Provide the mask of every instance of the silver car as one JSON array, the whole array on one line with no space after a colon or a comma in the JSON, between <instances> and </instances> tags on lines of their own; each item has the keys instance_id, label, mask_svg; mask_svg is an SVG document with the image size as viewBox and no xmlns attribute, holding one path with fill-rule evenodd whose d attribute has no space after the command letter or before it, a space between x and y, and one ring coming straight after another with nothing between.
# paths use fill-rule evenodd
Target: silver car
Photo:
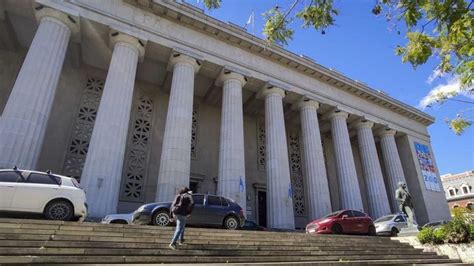
<instances>
[{"instance_id":1,"label":"silver car","mask_svg":"<svg viewBox=\"0 0 474 266\"><path fill-rule=\"evenodd\" d=\"M101 223L106 224L132 224L132 222L133 214L131 213L127 214L113 214L105 216L102 220Z\"/></svg>"},{"instance_id":2,"label":"silver car","mask_svg":"<svg viewBox=\"0 0 474 266\"><path fill-rule=\"evenodd\" d=\"M374 223L376 230L377 235L384 235L397 236L401 229L407 227L407 222L405 217L401 214L391 214L393 215L389 215L381 217L374 221Z\"/></svg>"}]
</instances>

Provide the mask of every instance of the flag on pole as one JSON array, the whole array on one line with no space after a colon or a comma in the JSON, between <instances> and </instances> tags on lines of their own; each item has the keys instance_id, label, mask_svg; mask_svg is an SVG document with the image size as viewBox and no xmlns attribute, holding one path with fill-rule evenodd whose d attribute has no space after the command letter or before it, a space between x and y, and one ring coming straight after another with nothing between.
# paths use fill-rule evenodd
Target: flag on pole
<instances>
[{"instance_id":1,"label":"flag on pole","mask_svg":"<svg viewBox=\"0 0 474 266\"><path fill-rule=\"evenodd\" d=\"M253 34L255 31L255 20L254 22L255 18L254 17L255 13L253 9L252 12L247 21L245 24L244 28L246 28L250 25L252 26Z\"/></svg>"},{"instance_id":2,"label":"flag on pole","mask_svg":"<svg viewBox=\"0 0 474 266\"><path fill-rule=\"evenodd\" d=\"M244 192L244 186L242 178L242 176L240 176L239 186L239 190L240 192Z\"/></svg>"}]
</instances>

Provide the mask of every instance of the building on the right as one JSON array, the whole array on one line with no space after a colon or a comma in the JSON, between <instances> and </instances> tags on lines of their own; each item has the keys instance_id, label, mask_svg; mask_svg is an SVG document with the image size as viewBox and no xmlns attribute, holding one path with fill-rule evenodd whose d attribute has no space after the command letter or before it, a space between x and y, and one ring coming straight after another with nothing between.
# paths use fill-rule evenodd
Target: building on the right
<instances>
[{"instance_id":1,"label":"building on the right","mask_svg":"<svg viewBox=\"0 0 474 266\"><path fill-rule=\"evenodd\" d=\"M461 207L469 208L470 210L474 210L474 192L473 188L474 182L474 171L473 170L455 174L449 174L441 175L441 179L448 203L450 211L454 208Z\"/></svg>"}]
</instances>

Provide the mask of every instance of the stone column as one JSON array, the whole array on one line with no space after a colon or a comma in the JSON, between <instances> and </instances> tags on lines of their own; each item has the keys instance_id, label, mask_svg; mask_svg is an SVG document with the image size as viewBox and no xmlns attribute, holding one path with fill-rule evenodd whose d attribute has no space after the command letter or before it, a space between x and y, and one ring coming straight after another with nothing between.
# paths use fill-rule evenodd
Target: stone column
<instances>
[{"instance_id":1,"label":"stone column","mask_svg":"<svg viewBox=\"0 0 474 266\"><path fill-rule=\"evenodd\" d=\"M374 219L376 219L380 217L391 213L384 182L379 160L372 131L373 122L365 120L360 120L355 124L361 156L363 170L367 188L369 211L370 216Z\"/></svg>"},{"instance_id":2,"label":"stone column","mask_svg":"<svg viewBox=\"0 0 474 266\"><path fill-rule=\"evenodd\" d=\"M110 37L113 52L97 116L91 138L90 144L81 178L81 185L86 189L89 206L89 217L99 217L116 212L118 201L127 137L137 65L139 57L144 55L145 49L140 44L138 39L124 34L113 33Z\"/></svg>"},{"instance_id":3,"label":"stone column","mask_svg":"<svg viewBox=\"0 0 474 266\"><path fill-rule=\"evenodd\" d=\"M156 198L156 202L171 201L180 187L189 186L190 176L190 161L193 105L194 80L195 74L199 68L197 60L186 55L182 54L173 54L169 62L173 68L173 74L168 108L161 156Z\"/></svg>"},{"instance_id":4,"label":"stone column","mask_svg":"<svg viewBox=\"0 0 474 266\"><path fill-rule=\"evenodd\" d=\"M78 31L78 24L69 19L67 14L44 7L35 14L39 21L39 25L7 102L0 119L0 168L12 168L16 165L23 169L35 169L43 143L48 121L61 72L70 37Z\"/></svg>"},{"instance_id":5,"label":"stone column","mask_svg":"<svg viewBox=\"0 0 474 266\"><path fill-rule=\"evenodd\" d=\"M265 117L266 145L267 205L267 225L271 228L279 228L294 229L294 214L291 189L291 185L287 143L282 99L286 96L284 90L274 87L269 87L262 90L260 94L265 100Z\"/></svg>"},{"instance_id":6,"label":"stone column","mask_svg":"<svg viewBox=\"0 0 474 266\"><path fill-rule=\"evenodd\" d=\"M243 208L245 214L246 204L245 165L244 132L243 125L242 87L246 83L244 76L228 70L224 70L218 80L218 84L223 84L223 91L221 121L220 139L219 156L218 187L218 193L223 196L234 200Z\"/></svg>"},{"instance_id":7,"label":"stone column","mask_svg":"<svg viewBox=\"0 0 474 266\"><path fill-rule=\"evenodd\" d=\"M395 137L396 131L391 129L384 129L379 131L380 141L385 169L386 174L388 179L389 186L388 190L389 194L388 195L390 200L392 204L393 211L398 212L398 204L395 198L395 192L397 188L397 184L401 181L406 182L404 173L403 169L399 155L397 146L395 141Z\"/></svg>"},{"instance_id":8,"label":"stone column","mask_svg":"<svg viewBox=\"0 0 474 266\"><path fill-rule=\"evenodd\" d=\"M300 113L302 132L304 156L305 161L304 165L305 167L306 183L306 192L309 208L310 219L312 220L320 218L332 211L330 195L327 177L322 144L321 139L317 111L319 107L319 103L308 100L306 101L301 101L298 105Z\"/></svg>"},{"instance_id":9,"label":"stone column","mask_svg":"<svg viewBox=\"0 0 474 266\"><path fill-rule=\"evenodd\" d=\"M346 209L351 209L363 211L363 205L354 160L350 139L346 122L348 114L338 110L330 112L328 116L331 122L331 131L334 150L334 156L336 163L336 168L340 192L341 208Z\"/></svg>"}]
</instances>

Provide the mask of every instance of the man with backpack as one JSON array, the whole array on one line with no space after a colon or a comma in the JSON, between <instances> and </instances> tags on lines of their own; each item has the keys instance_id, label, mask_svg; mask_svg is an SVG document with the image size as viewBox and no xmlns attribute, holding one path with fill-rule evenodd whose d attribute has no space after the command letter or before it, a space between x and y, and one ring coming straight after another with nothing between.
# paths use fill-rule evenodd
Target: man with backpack
<instances>
[{"instance_id":1,"label":"man with backpack","mask_svg":"<svg viewBox=\"0 0 474 266\"><path fill-rule=\"evenodd\" d=\"M171 206L171 214L175 217L176 223L176 229L173 237L171 242L169 246L173 250L177 248L176 244L183 245L184 241L184 232L185 228L186 218L190 216L194 207L194 203L191 195L192 193L189 188L183 187L175 197Z\"/></svg>"}]
</instances>

